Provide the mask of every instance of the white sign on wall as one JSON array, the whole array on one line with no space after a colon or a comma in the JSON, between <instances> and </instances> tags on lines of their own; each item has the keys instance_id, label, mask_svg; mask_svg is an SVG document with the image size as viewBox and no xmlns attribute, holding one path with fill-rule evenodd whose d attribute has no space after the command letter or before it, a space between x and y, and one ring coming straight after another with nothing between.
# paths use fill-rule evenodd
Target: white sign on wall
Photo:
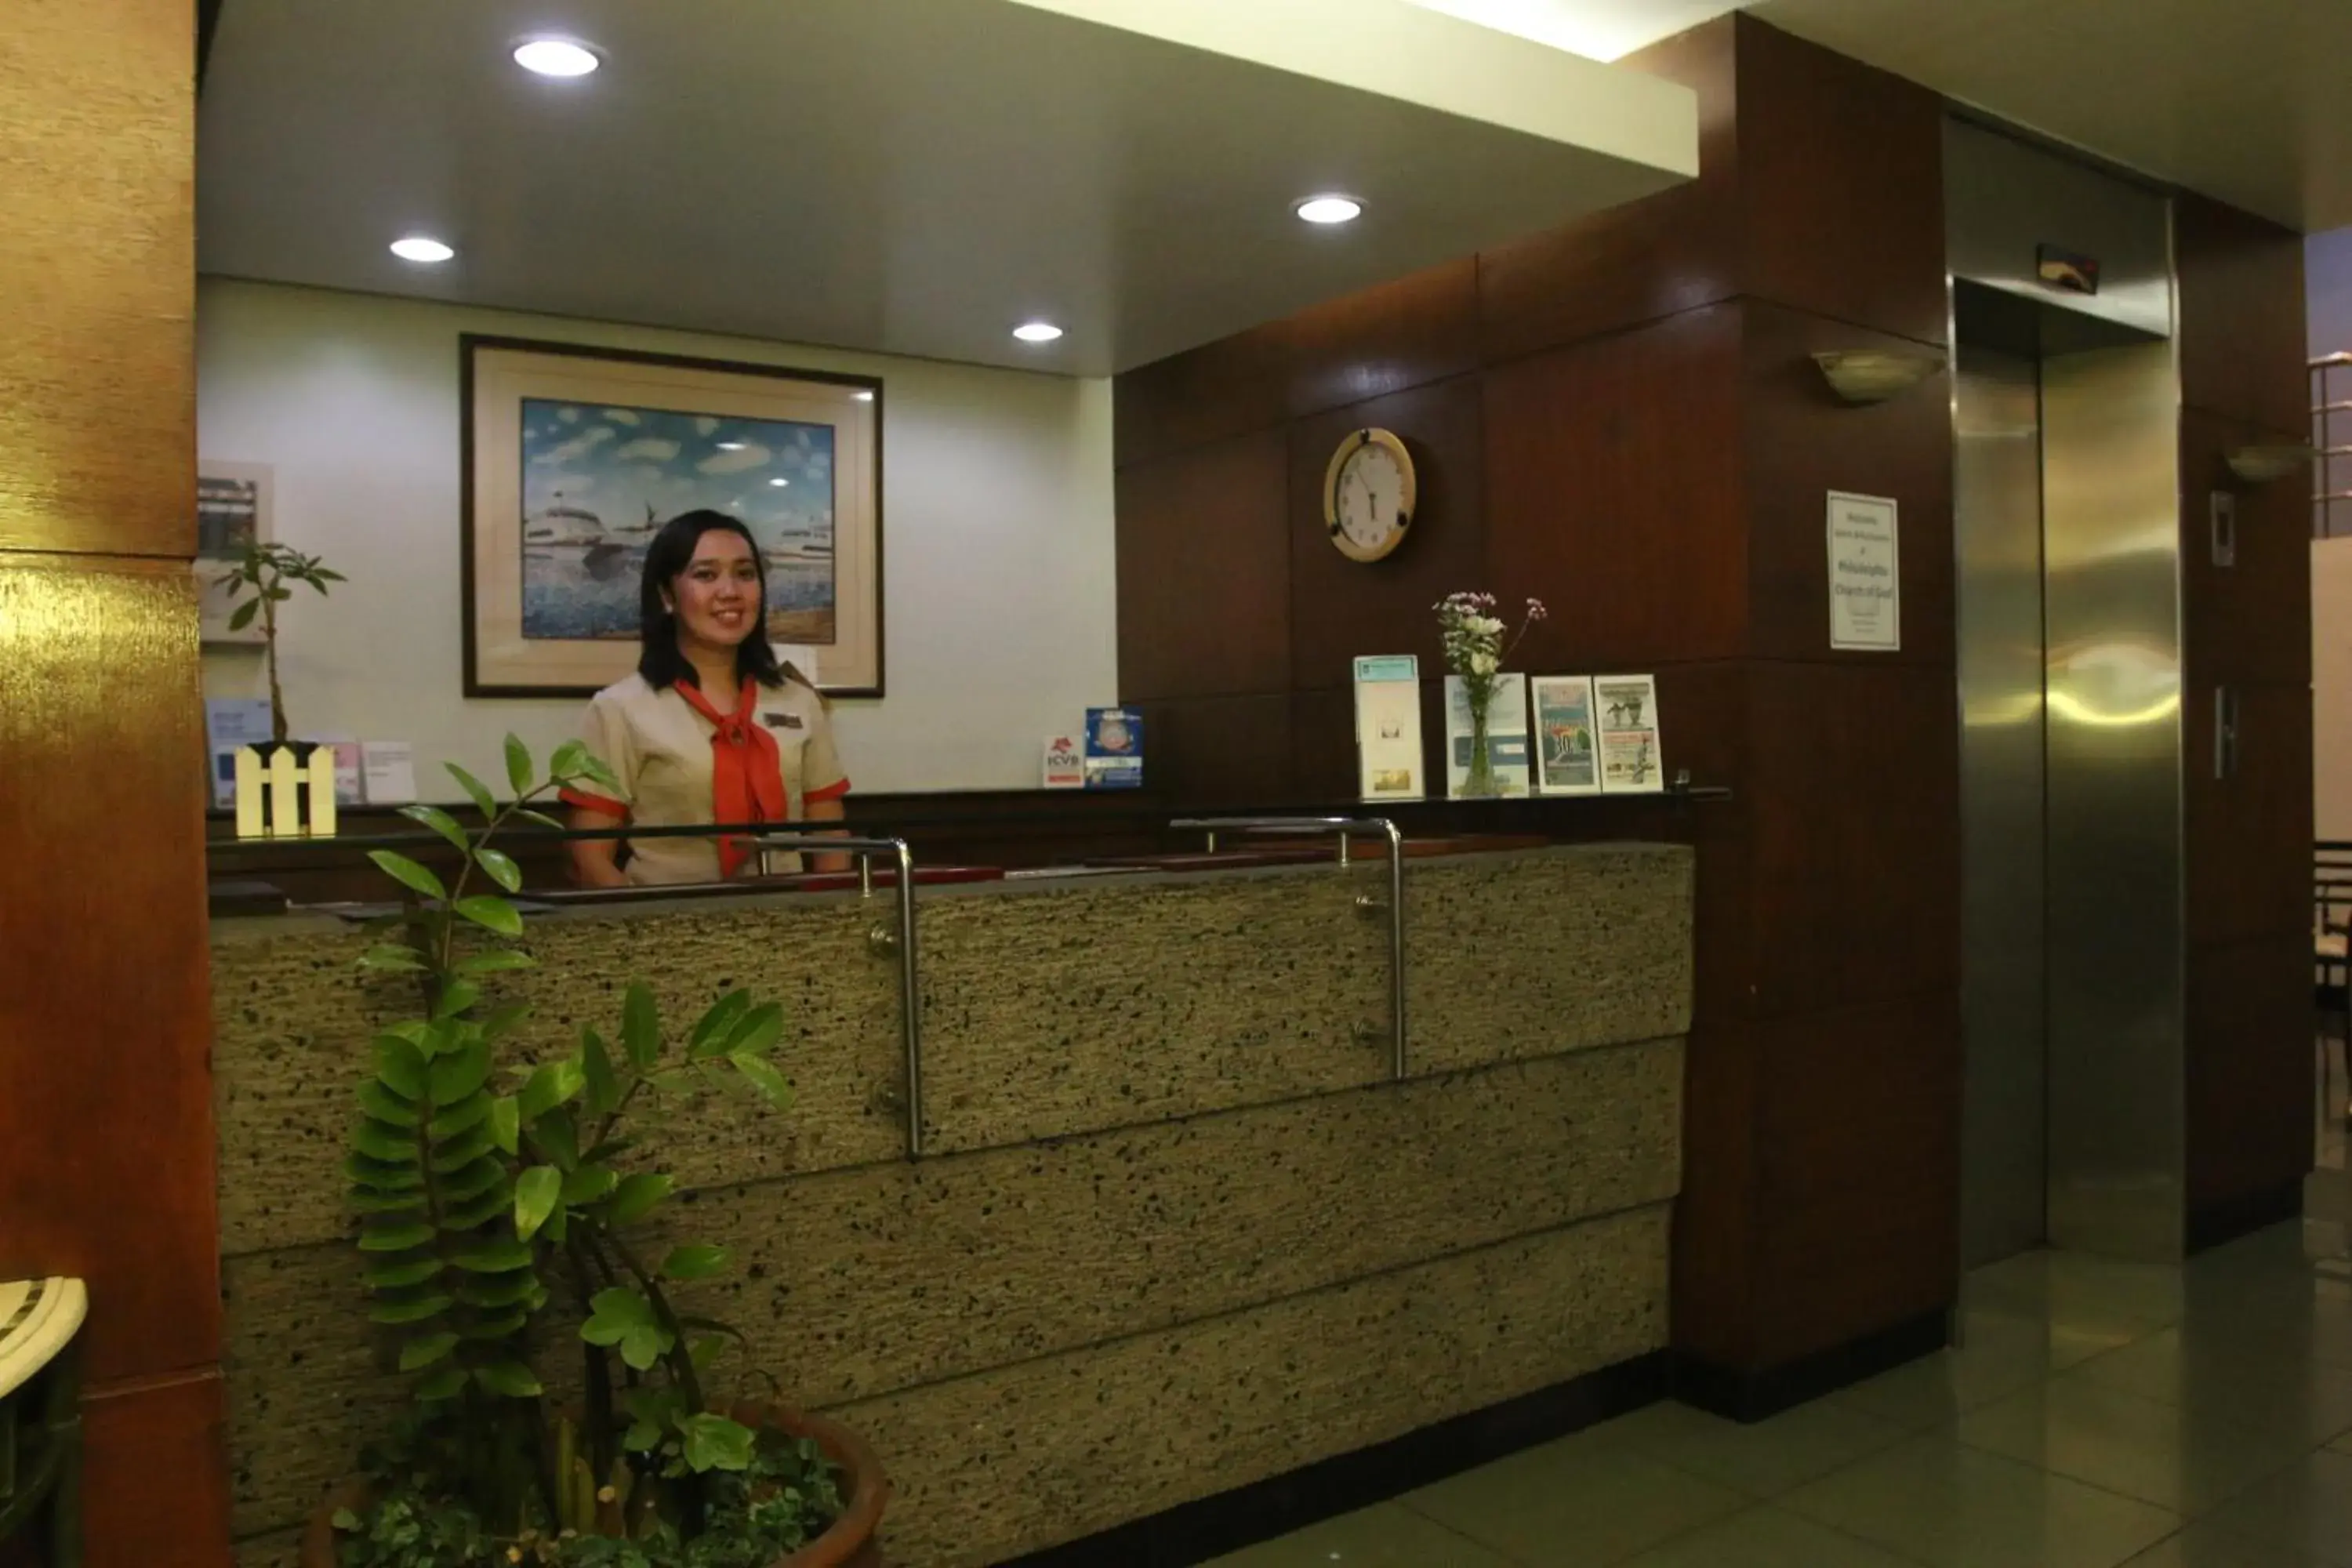
<instances>
[{"instance_id":1,"label":"white sign on wall","mask_svg":"<svg viewBox=\"0 0 2352 1568\"><path fill-rule=\"evenodd\" d=\"M1831 647L1842 649L1895 650L1900 648L1900 592L1897 504L1893 499L1831 491L1827 499L1828 581Z\"/></svg>"}]
</instances>

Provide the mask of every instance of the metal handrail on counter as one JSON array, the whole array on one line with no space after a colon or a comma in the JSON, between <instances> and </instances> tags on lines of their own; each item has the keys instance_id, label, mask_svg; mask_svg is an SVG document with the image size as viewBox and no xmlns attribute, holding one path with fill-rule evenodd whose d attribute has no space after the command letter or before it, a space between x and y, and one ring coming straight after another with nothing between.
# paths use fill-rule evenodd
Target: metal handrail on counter
<instances>
[{"instance_id":1,"label":"metal handrail on counter","mask_svg":"<svg viewBox=\"0 0 2352 1568\"><path fill-rule=\"evenodd\" d=\"M1407 1075L1407 1017L1402 834L1393 821L1386 818L1332 816L1238 816L1213 818L1178 818L1170 823L1171 831L1202 831L1212 854L1216 848L1216 834L1222 831L1270 835L1338 835L1340 866L1349 865L1349 841L1352 833L1378 833L1387 840L1389 883L1391 1078L1402 1082Z\"/></svg>"}]
</instances>

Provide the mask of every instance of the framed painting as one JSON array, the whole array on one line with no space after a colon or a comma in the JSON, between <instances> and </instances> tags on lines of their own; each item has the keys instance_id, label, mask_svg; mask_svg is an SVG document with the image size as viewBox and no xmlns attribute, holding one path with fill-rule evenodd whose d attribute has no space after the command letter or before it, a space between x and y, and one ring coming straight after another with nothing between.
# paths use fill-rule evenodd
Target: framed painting
<instances>
[{"instance_id":1,"label":"framed painting","mask_svg":"<svg viewBox=\"0 0 2352 1568\"><path fill-rule=\"evenodd\" d=\"M248 544L273 539L273 474L268 466L199 459L196 486L196 545L194 569L197 579L201 641L207 645L261 645L265 635L257 621L239 630L229 626L236 606L217 580L236 564Z\"/></svg>"},{"instance_id":2,"label":"framed painting","mask_svg":"<svg viewBox=\"0 0 2352 1568\"><path fill-rule=\"evenodd\" d=\"M767 637L826 693L845 697L882 696L881 382L875 378L469 334L460 337L466 695L471 698L586 696L622 678L636 666L642 565L650 538L671 517L705 507L742 519L759 545L767 581Z\"/></svg>"}]
</instances>

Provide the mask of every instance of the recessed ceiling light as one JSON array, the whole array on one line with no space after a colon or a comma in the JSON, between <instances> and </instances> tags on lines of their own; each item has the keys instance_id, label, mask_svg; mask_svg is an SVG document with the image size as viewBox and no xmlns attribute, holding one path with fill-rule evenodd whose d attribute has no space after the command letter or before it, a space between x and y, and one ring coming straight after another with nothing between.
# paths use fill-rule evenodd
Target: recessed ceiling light
<instances>
[{"instance_id":1,"label":"recessed ceiling light","mask_svg":"<svg viewBox=\"0 0 2352 1568\"><path fill-rule=\"evenodd\" d=\"M557 78L575 78L592 74L602 63L596 51L572 39L543 37L524 41L512 49L512 57L518 64L535 74Z\"/></svg>"},{"instance_id":2,"label":"recessed ceiling light","mask_svg":"<svg viewBox=\"0 0 2352 1568\"><path fill-rule=\"evenodd\" d=\"M1360 203L1345 195L1323 195L1303 201L1295 208L1296 216L1307 223L1326 226L1343 224L1352 221L1361 214L1362 206Z\"/></svg>"},{"instance_id":3,"label":"recessed ceiling light","mask_svg":"<svg viewBox=\"0 0 2352 1568\"><path fill-rule=\"evenodd\" d=\"M721 441L715 444L718 449L723 451L740 451L745 449L747 444L740 441Z\"/></svg>"},{"instance_id":4,"label":"recessed ceiling light","mask_svg":"<svg viewBox=\"0 0 2352 1568\"><path fill-rule=\"evenodd\" d=\"M771 479L769 482L772 486L780 488L789 486L789 479L779 477Z\"/></svg>"},{"instance_id":5,"label":"recessed ceiling light","mask_svg":"<svg viewBox=\"0 0 2352 1568\"><path fill-rule=\"evenodd\" d=\"M1015 328L1013 335L1024 342L1036 343L1049 342L1064 336L1063 329L1051 323L1043 321L1031 321Z\"/></svg>"},{"instance_id":6,"label":"recessed ceiling light","mask_svg":"<svg viewBox=\"0 0 2352 1568\"><path fill-rule=\"evenodd\" d=\"M874 400L875 393L870 389L859 389L853 394L855 400L870 402Z\"/></svg>"},{"instance_id":7,"label":"recessed ceiling light","mask_svg":"<svg viewBox=\"0 0 2352 1568\"><path fill-rule=\"evenodd\" d=\"M453 258L456 251L443 241L422 236L408 236L391 243L390 249L397 258L415 263L433 264L446 262Z\"/></svg>"}]
</instances>

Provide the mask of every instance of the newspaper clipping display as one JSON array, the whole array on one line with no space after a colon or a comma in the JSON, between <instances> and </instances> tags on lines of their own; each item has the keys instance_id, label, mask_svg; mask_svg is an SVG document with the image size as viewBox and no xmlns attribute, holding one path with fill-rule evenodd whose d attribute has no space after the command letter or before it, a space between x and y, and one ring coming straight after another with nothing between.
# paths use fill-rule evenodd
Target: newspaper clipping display
<instances>
[{"instance_id":1,"label":"newspaper clipping display","mask_svg":"<svg viewBox=\"0 0 2352 1568\"><path fill-rule=\"evenodd\" d=\"M1654 679L1654 675L1596 676L1593 684L1599 731L1599 753L1604 793L1660 793L1665 787Z\"/></svg>"},{"instance_id":2,"label":"newspaper clipping display","mask_svg":"<svg viewBox=\"0 0 2352 1568\"><path fill-rule=\"evenodd\" d=\"M1536 792L1542 795L1572 795L1601 794L1592 680L1587 676L1536 676L1531 680L1536 753Z\"/></svg>"}]
</instances>

